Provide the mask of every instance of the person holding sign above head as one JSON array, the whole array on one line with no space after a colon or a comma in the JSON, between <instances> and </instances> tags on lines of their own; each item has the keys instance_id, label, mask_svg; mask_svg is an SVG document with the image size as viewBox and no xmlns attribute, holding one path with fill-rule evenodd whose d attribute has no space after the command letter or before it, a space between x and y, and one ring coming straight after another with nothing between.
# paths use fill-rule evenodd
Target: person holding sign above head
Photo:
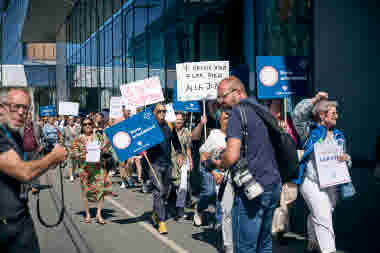
<instances>
[{"instance_id":1,"label":"person holding sign above head","mask_svg":"<svg viewBox=\"0 0 380 253\"><path fill-rule=\"evenodd\" d=\"M105 170L101 157L109 152L109 146L105 144L104 135L93 132L94 123L91 119L85 118L82 122L82 134L75 138L71 147L71 154L72 158L80 159L80 165L79 169L82 194L86 214L85 223L91 223L91 218L88 203L89 201L98 202L96 219L97 223L104 225L106 223L102 217L102 206L105 195L112 195L112 184Z\"/></svg>"},{"instance_id":2,"label":"person holding sign above head","mask_svg":"<svg viewBox=\"0 0 380 253\"><path fill-rule=\"evenodd\" d=\"M300 162L300 174L298 179L293 182L300 184L300 191L304 198L310 211L307 222L307 226L309 237L309 243L305 252L318 252L317 247L323 253L329 253L336 252L335 239L332 218L332 212L338 200L353 196L355 192L349 176L347 167L351 166L351 157L346 153L344 144L345 140L344 135L336 127L336 123L338 118L337 103L326 99L321 99L313 106L302 106L303 110L297 105L294 112L295 116L299 118L301 114L305 116L312 113L315 120L314 124L309 124L310 130L305 146L305 151ZM308 103L312 103L311 99Z\"/></svg>"},{"instance_id":3,"label":"person holding sign above head","mask_svg":"<svg viewBox=\"0 0 380 253\"><path fill-rule=\"evenodd\" d=\"M171 144L177 154L181 153L181 146L176 131L172 131L165 120L166 108L164 104L159 103L154 106L153 113L164 137L164 141L157 145L147 150L147 157L150 161L153 168L150 172L150 176L154 186L152 193L153 197L153 210L152 219L154 224L158 226L159 233L166 234L167 230L165 222L167 212L166 207L166 203L169 196L171 186L172 172L171 149Z\"/></svg>"}]
</instances>

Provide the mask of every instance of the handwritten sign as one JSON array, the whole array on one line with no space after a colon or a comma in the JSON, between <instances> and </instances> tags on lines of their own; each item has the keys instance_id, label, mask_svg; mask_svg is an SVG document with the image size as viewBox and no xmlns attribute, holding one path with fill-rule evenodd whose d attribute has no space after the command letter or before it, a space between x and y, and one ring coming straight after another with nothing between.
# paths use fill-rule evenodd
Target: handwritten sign
<instances>
[{"instance_id":1,"label":"handwritten sign","mask_svg":"<svg viewBox=\"0 0 380 253\"><path fill-rule=\"evenodd\" d=\"M217 98L217 88L220 81L229 76L229 61L211 61L209 62L204 62L184 63L176 65L178 87L177 92L177 97L179 101L204 100L212 100Z\"/></svg>"},{"instance_id":2,"label":"handwritten sign","mask_svg":"<svg viewBox=\"0 0 380 253\"><path fill-rule=\"evenodd\" d=\"M315 158L316 160L317 170L319 178L320 188L326 188L332 186L346 183L351 182L351 180L346 162L338 161L338 155L341 154L341 148L334 144L316 143L314 146Z\"/></svg>"},{"instance_id":3,"label":"handwritten sign","mask_svg":"<svg viewBox=\"0 0 380 253\"><path fill-rule=\"evenodd\" d=\"M196 112L200 112L201 110L199 101L185 101L187 102L178 101L177 96L177 81L174 81L173 88L173 107L174 111Z\"/></svg>"},{"instance_id":4,"label":"handwritten sign","mask_svg":"<svg viewBox=\"0 0 380 253\"><path fill-rule=\"evenodd\" d=\"M176 116L175 112L173 108L173 104L171 103L164 106L166 107L166 111L167 111L165 116L165 120L168 122L175 122L176 120Z\"/></svg>"},{"instance_id":5,"label":"handwritten sign","mask_svg":"<svg viewBox=\"0 0 380 253\"><path fill-rule=\"evenodd\" d=\"M150 109L147 109L111 127L105 129L105 132L113 147L117 156L120 161L124 161L133 156L137 155L142 152L160 143L165 139L160 128L158 125L152 112Z\"/></svg>"},{"instance_id":6,"label":"handwritten sign","mask_svg":"<svg viewBox=\"0 0 380 253\"><path fill-rule=\"evenodd\" d=\"M123 97L123 98L129 106L140 107L164 101L164 98L159 77L155 76L157 77L152 77L147 79L119 86Z\"/></svg>"},{"instance_id":7,"label":"handwritten sign","mask_svg":"<svg viewBox=\"0 0 380 253\"><path fill-rule=\"evenodd\" d=\"M110 118L121 118L123 116L122 109L122 97L111 97L110 102Z\"/></svg>"},{"instance_id":8,"label":"handwritten sign","mask_svg":"<svg viewBox=\"0 0 380 253\"><path fill-rule=\"evenodd\" d=\"M79 103L71 102L59 102L59 115L69 115L78 116L79 110Z\"/></svg>"}]
</instances>

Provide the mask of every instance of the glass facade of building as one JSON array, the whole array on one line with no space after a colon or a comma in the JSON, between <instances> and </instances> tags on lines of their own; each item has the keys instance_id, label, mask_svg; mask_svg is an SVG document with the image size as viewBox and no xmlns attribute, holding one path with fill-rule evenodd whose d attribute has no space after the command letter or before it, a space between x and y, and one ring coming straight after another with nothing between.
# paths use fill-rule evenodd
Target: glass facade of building
<instances>
[{"instance_id":1,"label":"glass facade of building","mask_svg":"<svg viewBox=\"0 0 380 253\"><path fill-rule=\"evenodd\" d=\"M165 93L169 97L176 76L175 69L176 63L195 61L226 60L230 61L231 70L240 72L251 92L254 88L254 79L248 72L254 73L255 65L254 57L258 55L290 55L309 56L310 47L311 23L309 24L308 0L270 0L260 1L244 0L240 1L224 0L79 0L65 22L65 71L68 97L74 101L80 101L82 107L96 110L107 108L110 96L120 95L119 85L125 84L152 76L159 76Z\"/></svg>"}]
</instances>

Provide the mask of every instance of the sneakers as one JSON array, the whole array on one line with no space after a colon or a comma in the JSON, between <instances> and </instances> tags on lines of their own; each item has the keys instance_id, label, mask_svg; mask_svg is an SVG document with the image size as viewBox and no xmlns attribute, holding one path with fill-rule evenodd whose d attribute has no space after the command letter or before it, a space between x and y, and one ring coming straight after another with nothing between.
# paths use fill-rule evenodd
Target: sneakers
<instances>
[{"instance_id":1,"label":"sneakers","mask_svg":"<svg viewBox=\"0 0 380 253\"><path fill-rule=\"evenodd\" d=\"M177 211L177 215L175 219L178 222L182 222L186 221L187 217L187 216L184 211L184 208L179 208L178 206Z\"/></svg>"},{"instance_id":2,"label":"sneakers","mask_svg":"<svg viewBox=\"0 0 380 253\"><path fill-rule=\"evenodd\" d=\"M69 181L72 182L74 182L74 177L72 176L71 175Z\"/></svg>"},{"instance_id":3,"label":"sneakers","mask_svg":"<svg viewBox=\"0 0 380 253\"><path fill-rule=\"evenodd\" d=\"M159 222L158 232L161 234L167 234L168 232L167 233L167 228L165 222L161 222L163 221Z\"/></svg>"},{"instance_id":4,"label":"sneakers","mask_svg":"<svg viewBox=\"0 0 380 253\"><path fill-rule=\"evenodd\" d=\"M111 177L115 175L115 172L112 170L109 171L109 176L111 176Z\"/></svg>"},{"instance_id":5,"label":"sneakers","mask_svg":"<svg viewBox=\"0 0 380 253\"><path fill-rule=\"evenodd\" d=\"M159 223L158 215L153 211L152 214L152 222L154 226L157 226Z\"/></svg>"},{"instance_id":6,"label":"sneakers","mask_svg":"<svg viewBox=\"0 0 380 253\"><path fill-rule=\"evenodd\" d=\"M126 187L126 185L124 181L123 181L120 186L120 189L125 189Z\"/></svg>"},{"instance_id":7,"label":"sneakers","mask_svg":"<svg viewBox=\"0 0 380 253\"><path fill-rule=\"evenodd\" d=\"M198 227L202 225L202 217L200 213L198 211L196 206L195 209L193 220L193 224Z\"/></svg>"}]
</instances>

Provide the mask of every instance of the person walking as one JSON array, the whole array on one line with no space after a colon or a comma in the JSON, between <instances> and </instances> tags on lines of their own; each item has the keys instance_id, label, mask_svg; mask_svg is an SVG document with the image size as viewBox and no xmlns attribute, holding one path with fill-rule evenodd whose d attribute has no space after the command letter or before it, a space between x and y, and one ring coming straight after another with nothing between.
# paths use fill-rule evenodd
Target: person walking
<instances>
[{"instance_id":1,"label":"person walking","mask_svg":"<svg viewBox=\"0 0 380 253\"><path fill-rule=\"evenodd\" d=\"M93 131L94 123L91 119L85 118L82 123L82 134L75 138L71 147L71 156L79 160L81 164L79 168L82 197L85 209L86 216L85 221L87 223L91 223L91 215L89 209L89 202L97 202L97 207L96 222L103 225L106 223L102 216L102 207L105 195L112 195L112 183L109 178L104 167L104 163L101 160L101 156L105 153L109 152L109 148L105 143L104 136L96 133ZM89 153L90 149L95 150L94 155L101 153L98 157L90 157Z\"/></svg>"}]
</instances>

